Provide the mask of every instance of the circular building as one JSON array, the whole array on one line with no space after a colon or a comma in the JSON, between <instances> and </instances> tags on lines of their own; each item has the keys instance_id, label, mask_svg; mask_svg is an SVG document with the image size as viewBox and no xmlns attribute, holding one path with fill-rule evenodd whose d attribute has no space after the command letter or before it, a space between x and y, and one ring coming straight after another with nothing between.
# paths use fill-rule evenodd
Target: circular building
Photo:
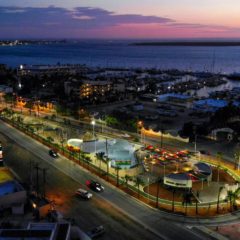
<instances>
[{"instance_id":1,"label":"circular building","mask_svg":"<svg viewBox=\"0 0 240 240\"><path fill-rule=\"evenodd\" d=\"M164 177L164 184L168 186L179 188L191 188L192 186L192 181L190 176L186 173L171 173Z\"/></svg>"},{"instance_id":2,"label":"circular building","mask_svg":"<svg viewBox=\"0 0 240 240\"><path fill-rule=\"evenodd\" d=\"M168 186L179 188L192 188L192 186L193 182L204 181L211 181L212 179L212 168L208 164L201 162L197 162L199 163L194 164L193 169L189 171L185 172L177 173L171 173L164 177L164 184Z\"/></svg>"}]
</instances>

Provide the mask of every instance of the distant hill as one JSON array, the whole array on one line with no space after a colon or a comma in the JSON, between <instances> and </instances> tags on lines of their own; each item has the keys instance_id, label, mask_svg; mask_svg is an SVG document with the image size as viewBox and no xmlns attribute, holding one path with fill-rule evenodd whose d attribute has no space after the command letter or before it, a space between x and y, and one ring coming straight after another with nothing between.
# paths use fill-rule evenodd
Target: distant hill
<instances>
[{"instance_id":1,"label":"distant hill","mask_svg":"<svg viewBox=\"0 0 240 240\"><path fill-rule=\"evenodd\" d=\"M225 46L223 47L230 46L240 46L240 42L222 41L212 42L214 41L208 41L210 42L204 41L199 42L191 41L178 41L174 42L138 42L130 44L130 45L139 46L218 46L220 47Z\"/></svg>"}]
</instances>

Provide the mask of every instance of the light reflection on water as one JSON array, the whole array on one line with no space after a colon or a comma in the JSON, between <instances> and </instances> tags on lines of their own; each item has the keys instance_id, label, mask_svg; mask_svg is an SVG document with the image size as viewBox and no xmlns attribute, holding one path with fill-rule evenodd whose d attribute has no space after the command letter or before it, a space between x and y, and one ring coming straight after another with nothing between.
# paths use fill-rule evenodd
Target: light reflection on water
<instances>
[{"instance_id":1,"label":"light reflection on water","mask_svg":"<svg viewBox=\"0 0 240 240\"><path fill-rule=\"evenodd\" d=\"M204 87L198 90L195 90L187 91L191 94L195 94L196 92L196 96L201 97L208 97L210 92L220 91L231 90L235 87L240 87L240 81L233 81L227 80L229 81L225 84L219 85L221 86L211 87Z\"/></svg>"}]
</instances>

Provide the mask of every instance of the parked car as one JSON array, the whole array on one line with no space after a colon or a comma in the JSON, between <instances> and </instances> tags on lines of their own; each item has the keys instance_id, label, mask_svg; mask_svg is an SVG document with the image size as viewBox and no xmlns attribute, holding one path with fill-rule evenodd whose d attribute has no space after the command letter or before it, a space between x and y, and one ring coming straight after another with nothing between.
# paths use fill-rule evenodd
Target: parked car
<instances>
[{"instance_id":1,"label":"parked car","mask_svg":"<svg viewBox=\"0 0 240 240\"><path fill-rule=\"evenodd\" d=\"M76 195L79 196L84 199L88 199L92 198L93 195L91 195L93 194L84 189L79 188L76 192Z\"/></svg>"},{"instance_id":2,"label":"parked car","mask_svg":"<svg viewBox=\"0 0 240 240\"><path fill-rule=\"evenodd\" d=\"M101 225L99 226L98 226L87 232L88 235L93 239L103 235L105 232L105 230L103 226Z\"/></svg>"},{"instance_id":3,"label":"parked car","mask_svg":"<svg viewBox=\"0 0 240 240\"><path fill-rule=\"evenodd\" d=\"M63 218L62 214L58 211L54 210L49 210L47 214L47 217L50 222L58 222L58 221L63 219Z\"/></svg>"},{"instance_id":4,"label":"parked car","mask_svg":"<svg viewBox=\"0 0 240 240\"><path fill-rule=\"evenodd\" d=\"M57 158L58 156L57 152L53 151L55 150L50 149L49 151L49 155L54 158Z\"/></svg>"},{"instance_id":5,"label":"parked car","mask_svg":"<svg viewBox=\"0 0 240 240\"><path fill-rule=\"evenodd\" d=\"M202 154L206 155L210 155L210 152L206 150L200 150L199 152Z\"/></svg>"},{"instance_id":6,"label":"parked car","mask_svg":"<svg viewBox=\"0 0 240 240\"><path fill-rule=\"evenodd\" d=\"M87 186L91 189L97 192L101 192L104 191L104 187L98 182L91 180L87 180L86 183Z\"/></svg>"}]
</instances>

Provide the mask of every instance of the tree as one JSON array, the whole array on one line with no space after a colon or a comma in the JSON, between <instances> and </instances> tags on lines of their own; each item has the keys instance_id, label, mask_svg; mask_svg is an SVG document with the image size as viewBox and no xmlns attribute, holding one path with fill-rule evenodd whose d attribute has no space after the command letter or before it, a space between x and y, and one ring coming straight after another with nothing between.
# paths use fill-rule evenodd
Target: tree
<instances>
[{"instance_id":1,"label":"tree","mask_svg":"<svg viewBox=\"0 0 240 240\"><path fill-rule=\"evenodd\" d=\"M105 153L103 152L97 152L99 153L95 153L97 154L95 155L97 159L99 162L99 170L101 170L101 164L103 160L104 156Z\"/></svg>"},{"instance_id":2,"label":"tree","mask_svg":"<svg viewBox=\"0 0 240 240\"><path fill-rule=\"evenodd\" d=\"M157 193L156 204L156 208L158 208L159 198L160 184L160 179L158 179L157 182Z\"/></svg>"},{"instance_id":3,"label":"tree","mask_svg":"<svg viewBox=\"0 0 240 240\"><path fill-rule=\"evenodd\" d=\"M124 177L127 189L128 189L128 183L132 178L132 177L126 174Z\"/></svg>"},{"instance_id":4,"label":"tree","mask_svg":"<svg viewBox=\"0 0 240 240\"><path fill-rule=\"evenodd\" d=\"M181 136L188 137L192 139L194 134L193 131L194 133L194 128L193 130L194 125L193 122L186 122L188 123L184 123L183 127L180 133Z\"/></svg>"},{"instance_id":5,"label":"tree","mask_svg":"<svg viewBox=\"0 0 240 240\"><path fill-rule=\"evenodd\" d=\"M162 127L161 130L161 146L160 144L162 150L163 144L163 135L165 132L165 131Z\"/></svg>"},{"instance_id":6,"label":"tree","mask_svg":"<svg viewBox=\"0 0 240 240\"><path fill-rule=\"evenodd\" d=\"M89 156L85 156L85 160L87 161L88 169L89 171L90 167L90 163L91 159Z\"/></svg>"},{"instance_id":7,"label":"tree","mask_svg":"<svg viewBox=\"0 0 240 240\"><path fill-rule=\"evenodd\" d=\"M32 101L27 101L25 105L25 107L29 109L29 111L30 115L31 115L33 107L33 105L34 105Z\"/></svg>"},{"instance_id":8,"label":"tree","mask_svg":"<svg viewBox=\"0 0 240 240\"><path fill-rule=\"evenodd\" d=\"M222 152L217 152L216 156L218 161L217 171L218 170L217 180L219 183L219 181L220 175L219 177L220 169L220 161L222 160L222 156L223 156Z\"/></svg>"},{"instance_id":9,"label":"tree","mask_svg":"<svg viewBox=\"0 0 240 240\"><path fill-rule=\"evenodd\" d=\"M234 155L235 163L234 167L236 171L238 169L239 170L240 165L239 167L240 161L240 149L237 149L237 150Z\"/></svg>"},{"instance_id":10,"label":"tree","mask_svg":"<svg viewBox=\"0 0 240 240\"><path fill-rule=\"evenodd\" d=\"M47 142L51 144L54 142L54 139L50 136L47 137Z\"/></svg>"},{"instance_id":11,"label":"tree","mask_svg":"<svg viewBox=\"0 0 240 240\"><path fill-rule=\"evenodd\" d=\"M236 201L239 197L240 193L240 187L234 191L233 194L233 208L235 208L237 206Z\"/></svg>"},{"instance_id":12,"label":"tree","mask_svg":"<svg viewBox=\"0 0 240 240\"><path fill-rule=\"evenodd\" d=\"M117 173L117 187L119 187L119 170L122 168L118 166L116 166L115 169Z\"/></svg>"},{"instance_id":13,"label":"tree","mask_svg":"<svg viewBox=\"0 0 240 240\"><path fill-rule=\"evenodd\" d=\"M236 205L236 201L239 197L240 193L240 189L239 187L236 191L232 191L232 190L227 191L227 199L230 203L230 211L233 211L233 209Z\"/></svg>"},{"instance_id":14,"label":"tree","mask_svg":"<svg viewBox=\"0 0 240 240\"><path fill-rule=\"evenodd\" d=\"M52 121L55 121L56 119L56 115L54 114L52 114L50 118L51 118Z\"/></svg>"},{"instance_id":15,"label":"tree","mask_svg":"<svg viewBox=\"0 0 240 240\"><path fill-rule=\"evenodd\" d=\"M108 116L110 115L106 116L105 121L107 125L112 126L118 126L119 125L119 121L117 120L118 119L112 116Z\"/></svg>"},{"instance_id":16,"label":"tree","mask_svg":"<svg viewBox=\"0 0 240 240\"><path fill-rule=\"evenodd\" d=\"M175 202L175 191L176 191L174 187L172 194L172 212L174 212Z\"/></svg>"},{"instance_id":17,"label":"tree","mask_svg":"<svg viewBox=\"0 0 240 240\"><path fill-rule=\"evenodd\" d=\"M229 201L230 205L230 211L232 211L233 201L233 192L234 191L231 190L227 191L227 201Z\"/></svg>"},{"instance_id":18,"label":"tree","mask_svg":"<svg viewBox=\"0 0 240 240\"><path fill-rule=\"evenodd\" d=\"M138 190L138 200L140 196L140 186L143 186L144 184L144 182L141 177L137 176L136 178L135 176L134 183L135 181L135 186L137 186Z\"/></svg>"},{"instance_id":19,"label":"tree","mask_svg":"<svg viewBox=\"0 0 240 240\"><path fill-rule=\"evenodd\" d=\"M106 160L107 168L107 182L109 179L109 162L111 162L111 159L107 157L105 160Z\"/></svg>"},{"instance_id":20,"label":"tree","mask_svg":"<svg viewBox=\"0 0 240 240\"><path fill-rule=\"evenodd\" d=\"M23 118L20 116L18 116L17 119L18 124L21 125L22 125L23 128Z\"/></svg>"},{"instance_id":21,"label":"tree","mask_svg":"<svg viewBox=\"0 0 240 240\"><path fill-rule=\"evenodd\" d=\"M195 210L196 216L198 213L198 199L196 199L196 203Z\"/></svg>"},{"instance_id":22,"label":"tree","mask_svg":"<svg viewBox=\"0 0 240 240\"><path fill-rule=\"evenodd\" d=\"M217 206L217 213L219 213L219 207L220 199L220 195L222 191L224 188L222 185L221 187L219 187L218 195Z\"/></svg>"}]
</instances>

